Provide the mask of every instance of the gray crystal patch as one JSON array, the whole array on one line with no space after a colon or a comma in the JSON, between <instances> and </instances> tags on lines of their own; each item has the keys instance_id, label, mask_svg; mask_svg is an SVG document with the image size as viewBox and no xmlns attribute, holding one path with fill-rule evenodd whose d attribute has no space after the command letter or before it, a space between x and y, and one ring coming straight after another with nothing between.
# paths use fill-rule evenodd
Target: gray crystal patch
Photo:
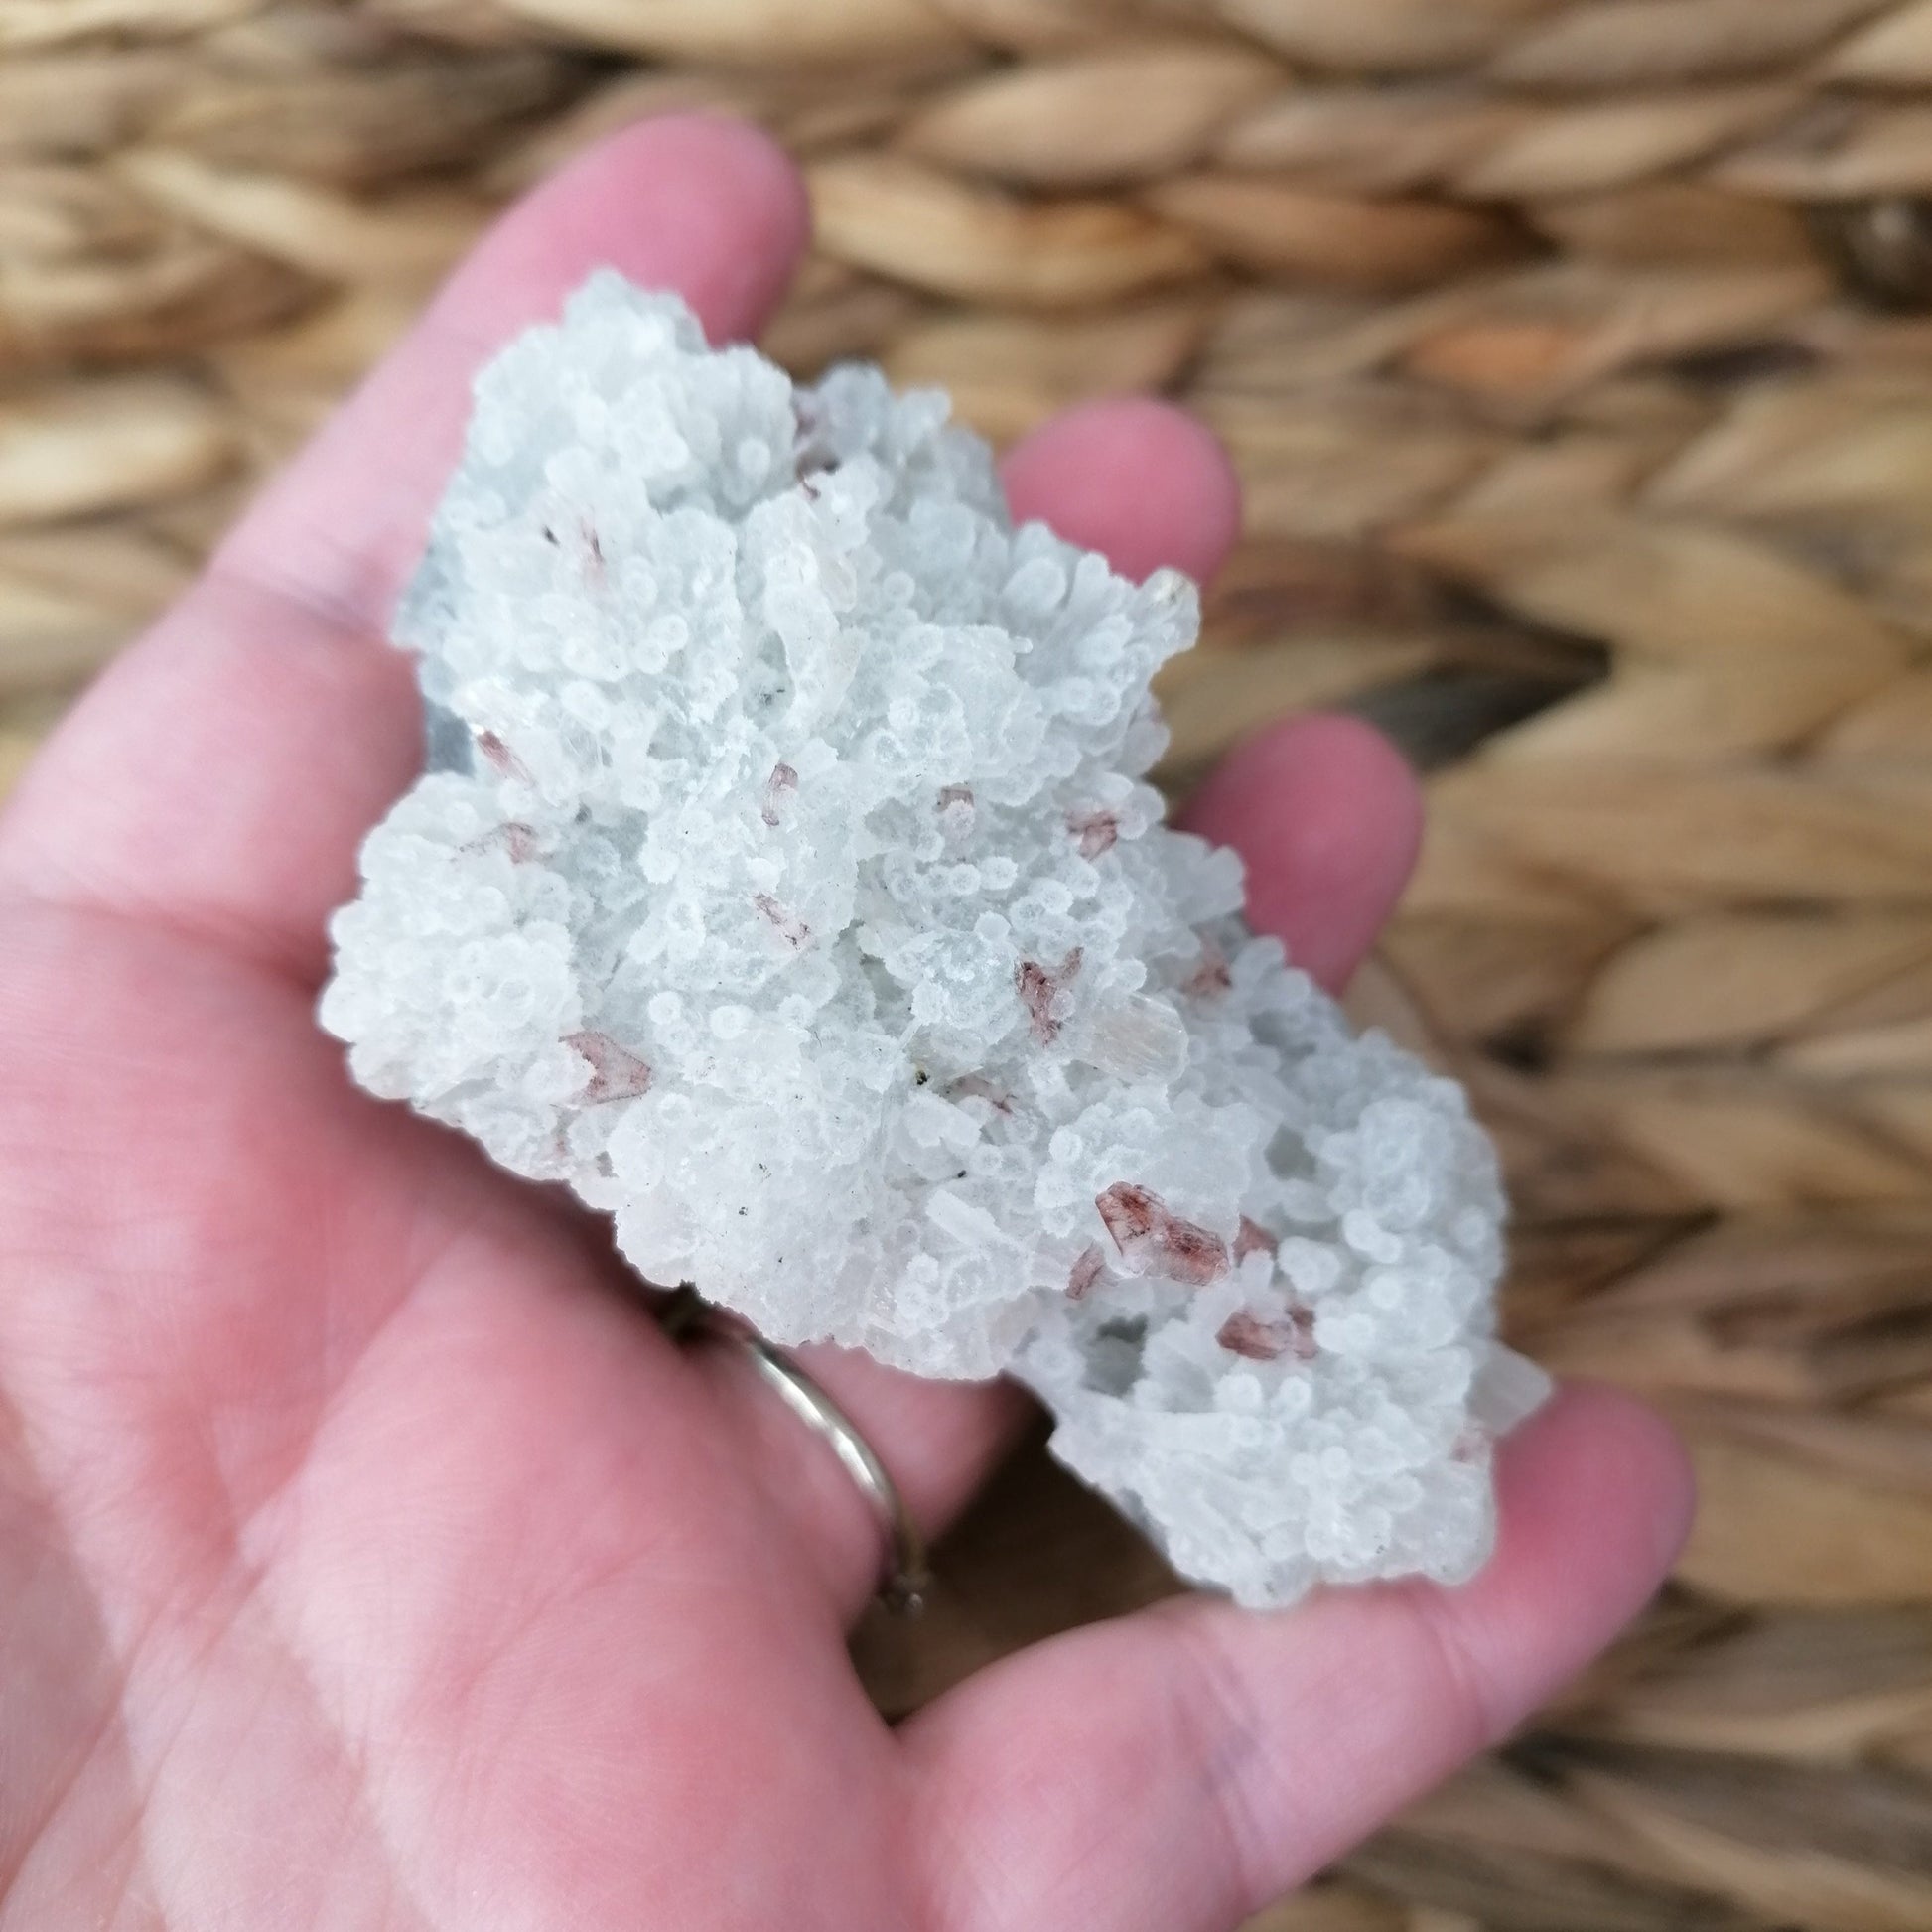
<instances>
[{"instance_id":1,"label":"gray crystal patch","mask_svg":"<svg viewBox=\"0 0 1932 1932\"><path fill-rule=\"evenodd\" d=\"M469 726L453 711L427 698L424 706L425 773L444 771L468 773L473 769L475 759L475 741Z\"/></svg>"}]
</instances>

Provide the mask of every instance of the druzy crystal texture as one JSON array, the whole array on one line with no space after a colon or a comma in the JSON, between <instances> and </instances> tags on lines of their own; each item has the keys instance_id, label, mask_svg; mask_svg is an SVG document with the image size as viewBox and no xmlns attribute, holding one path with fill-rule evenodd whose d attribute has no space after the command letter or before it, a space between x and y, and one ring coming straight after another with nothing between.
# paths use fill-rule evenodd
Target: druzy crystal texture
<instances>
[{"instance_id":1,"label":"druzy crystal texture","mask_svg":"<svg viewBox=\"0 0 1932 1932\"><path fill-rule=\"evenodd\" d=\"M430 768L366 840L360 897L335 916L336 972L321 1009L362 1084L474 1135L498 1162L612 1213L621 1249L649 1282L690 1282L782 1344L829 1338L929 1377L1021 1376L1056 1414L1055 1451L1153 1533L1181 1571L1254 1604L1287 1602L1320 1580L1470 1575L1492 1542L1491 1443L1541 1399L1540 1374L1492 1339L1502 1205L1492 1155L1457 1089L1376 1035L1353 1038L1333 1003L1244 923L1237 858L1169 827L1146 775L1165 744L1149 678L1197 631L1195 589L1171 571L1134 586L1036 523L1013 528L985 445L952 427L939 394L894 395L876 369L846 366L806 389L747 347L712 352L682 305L603 273L480 375L466 449L395 625L430 707Z\"/></svg>"}]
</instances>

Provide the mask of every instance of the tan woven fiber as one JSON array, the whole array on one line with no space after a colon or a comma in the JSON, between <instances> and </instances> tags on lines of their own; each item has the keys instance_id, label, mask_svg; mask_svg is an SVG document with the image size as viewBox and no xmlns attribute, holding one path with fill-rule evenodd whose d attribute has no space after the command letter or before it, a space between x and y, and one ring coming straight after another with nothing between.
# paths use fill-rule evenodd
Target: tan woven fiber
<instances>
[{"instance_id":1,"label":"tan woven fiber","mask_svg":"<svg viewBox=\"0 0 1932 1932\"><path fill-rule=\"evenodd\" d=\"M1647 1625L1531 1730L1264 1923L1274 1932L1900 1932L1932 1924L1932 0L0 0L0 785L88 674L177 589L244 494L382 348L494 205L601 132L647 111L706 103L769 125L810 170L819 250L769 343L801 370L853 352L954 390L963 414L1004 440L1087 394L1152 387L1184 396L1228 441L1248 484L1249 536L1215 596L1209 641L1169 683L1177 790L1258 718L1308 704L1348 705L1384 723L1432 771L1433 824L1419 878L1355 1001L1468 1079L1506 1154L1520 1218L1508 1316L1517 1339L1555 1365L1651 1391L1692 1439L1708 1504L1677 1584ZM913 1644L870 1630L860 1651L882 1701L897 1709L1003 1647L1169 1587L1129 1535L1034 1458L1020 1464L952 1545L939 1608Z\"/></svg>"}]
</instances>

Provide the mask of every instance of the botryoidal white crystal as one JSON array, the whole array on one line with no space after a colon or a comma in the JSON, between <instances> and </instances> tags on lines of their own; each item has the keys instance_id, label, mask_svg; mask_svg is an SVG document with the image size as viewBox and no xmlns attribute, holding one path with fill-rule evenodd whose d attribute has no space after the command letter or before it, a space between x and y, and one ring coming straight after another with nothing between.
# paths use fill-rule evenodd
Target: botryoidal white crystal
<instances>
[{"instance_id":1,"label":"botryoidal white crystal","mask_svg":"<svg viewBox=\"0 0 1932 1932\"><path fill-rule=\"evenodd\" d=\"M499 1163L613 1212L621 1249L650 1282L690 1282L784 1344L829 1337L929 1377L1020 1376L1058 1417L1055 1452L1145 1526L1182 1572L1256 1605L1288 1602L1317 1581L1472 1574L1493 1540L1490 1444L1542 1399L1542 1376L1491 1337L1502 1206L1492 1155L1458 1091L1380 1036L1351 1037L1334 1005L1243 923L1240 861L1167 826L1146 774L1166 743L1148 679L1198 627L1194 587L1173 571L1135 587L1037 524L1013 529L984 444L952 427L939 394L893 395L876 369L847 366L807 389L746 347L712 352L682 305L604 273L483 370L465 452L396 623L431 707L431 768L366 840L361 897L335 915L336 973L320 1010L363 1085L473 1134Z\"/></svg>"}]
</instances>

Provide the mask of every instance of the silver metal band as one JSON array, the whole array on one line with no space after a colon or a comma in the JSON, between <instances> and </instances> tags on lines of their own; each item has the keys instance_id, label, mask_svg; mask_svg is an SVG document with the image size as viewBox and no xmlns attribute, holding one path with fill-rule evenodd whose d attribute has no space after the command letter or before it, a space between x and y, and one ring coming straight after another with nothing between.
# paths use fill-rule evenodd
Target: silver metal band
<instances>
[{"instance_id":1,"label":"silver metal band","mask_svg":"<svg viewBox=\"0 0 1932 1932\"><path fill-rule=\"evenodd\" d=\"M724 1318L690 1287L678 1289L659 1315L666 1333L676 1341L699 1335L736 1345L759 1374L799 1420L825 1440L857 1486L880 1525L884 1547L879 1596L894 1613L914 1617L921 1611L930 1582L923 1539L898 1490L877 1453L831 1396L788 1353L733 1320Z\"/></svg>"}]
</instances>

